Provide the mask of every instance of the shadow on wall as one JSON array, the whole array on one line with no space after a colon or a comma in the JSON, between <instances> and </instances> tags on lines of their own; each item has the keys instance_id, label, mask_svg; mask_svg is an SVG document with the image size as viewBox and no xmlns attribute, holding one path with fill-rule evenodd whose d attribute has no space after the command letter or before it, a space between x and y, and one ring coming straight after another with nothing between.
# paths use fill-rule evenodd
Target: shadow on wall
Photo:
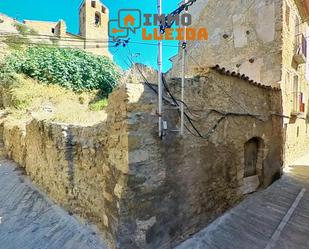
<instances>
[{"instance_id":1,"label":"shadow on wall","mask_svg":"<svg viewBox=\"0 0 309 249\"><path fill-rule=\"evenodd\" d=\"M78 215L96 224L109 244L111 248L116 248L120 219L120 206L121 192L125 187L128 170L128 143L126 123L126 96L125 89L114 92L109 100L110 104L107 108L107 119L102 123L91 126L82 126L56 123L45 120L34 119L30 122L18 125L2 119L4 143L9 157L20 164L25 170L33 182L39 186L50 198L70 212Z\"/></svg>"},{"instance_id":2,"label":"shadow on wall","mask_svg":"<svg viewBox=\"0 0 309 249\"><path fill-rule=\"evenodd\" d=\"M245 176L257 176L264 188L270 184L282 165L282 119L273 113L281 114L281 92L273 89L251 84L245 80L220 74L211 70L206 75L187 80L186 97L185 101L191 111L191 115L198 130L205 134L211 134L207 140L194 136L187 131L183 137L178 135L179 117L177 109L165 100L164 119L168 124L168 132L162 141L157 135L157 96L148 86L138 83L126 83L110 95L106 122L92 127L81 127L34 120L26 126L25 134L20 131L17 136L25 136L20 140L10 139L11 129L4 124L4 141L11 157L20 162L32 179L54 200L69 210L96 223L109 241L111 248L146 249L171 248L203 228L219 215L240 201L244 196ZM177 99L180 92L180 79L174 79L167 84ZM25 159L15 158L16 141L20 141L21 145L25 151ZM226 96L226 90L231 97ZM239 104L235 104L235 98Z\"/></svg>"},{"instance_id":3,"label":"shadow on wall","mask_svg":"<svg viewBox=\"0 0 309 249\"><path fill-rule=\"evenodd\" d=\"M126 84L128 98L135 101L128 101L128 117L129 171L123 216L128 226L120 232L119 243L127 248L145 248L149 249L166 248L171 248L177 244L203 228L226 210L240 201L244 196L247 184L252 188L251 193L259 188L268 186L280 172L282 164L282 145L281 90L252 83L248 80L219 74L211 69L206 75L187 80L186 97L185 101L197 128L203 134L212 134L208 139L202 139L191 135L188 131L181 138L176 131L180 126L178 112L176 108L165 102L164 120L169 124L167 134L162 141L157 137L157 97L152 90L141 84ZM179 99L181 79L172 79L168 84L171 91ZM254 177L256 186L252 185L252 181L246 181L248 177ZM134 99L137 92L139 97Z\"/></svg>"}]
</instances>

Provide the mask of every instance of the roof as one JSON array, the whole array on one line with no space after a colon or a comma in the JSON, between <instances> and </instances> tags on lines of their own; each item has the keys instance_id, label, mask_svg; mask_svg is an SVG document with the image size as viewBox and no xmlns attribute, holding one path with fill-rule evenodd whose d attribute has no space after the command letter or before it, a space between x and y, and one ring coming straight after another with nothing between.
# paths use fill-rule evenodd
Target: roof
<instances>
[{"instance_id":1,"label":"roof","mask_svg":"<svg viewBox=\"0 0 309 249\"><path fill-rule=\"evenodd\" d=\"M215 65L217 66L209 67L214 70L220 74L237 78L241 79L255 86L266 89L271 90L277 91L281 91L281 89L280 88L268 86L261 83L259 83L251 79L247 76L245 74L241 74L234 71L227 70L223 67L220 67L220 65Z\"/></svg>"},{"instance_id":2,"label":"roof","mask_svg":"<svg viewBox=\"0 0 309 249\"><path fill-rule=\"evenodd\" d=\"M74 34L70 32L66 32L67 35L72 36L78 38L82 40L85 39L85 38L77 34Z\"/></svg>"}]
</instances>

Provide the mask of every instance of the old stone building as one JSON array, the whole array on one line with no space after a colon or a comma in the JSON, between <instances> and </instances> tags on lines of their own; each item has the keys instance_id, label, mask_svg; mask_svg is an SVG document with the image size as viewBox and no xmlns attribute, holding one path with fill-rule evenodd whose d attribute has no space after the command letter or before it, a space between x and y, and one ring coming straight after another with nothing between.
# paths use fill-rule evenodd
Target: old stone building
<instances>
[{"instance_id":1,"label":"old stone building","mask_svg":"<svg viewBox=\"0 0 309 249\"><path fill-rule=\"evenodd\" d=\"M262 85L218 66L201 73L196 77L188 79L185 101L187 105L186 112L192 119L197 130L201 133L202 137L198 136L188 121L184 136L179 136L180 117L175 104L165 91L165 96L163 120L167 122L164 139L159 139L157 129L157 97L155 87L140 83L140 79L131 77L110 95L105 122L92 126L82 126L58 123L37 119L17 125L3 119L0 131L9 157L20 164L32 180L55 201L74 213L97 224L112 249L164 249L171 248L201 229L229 208L243 199L247 194L267 186L280 177L282 162L282 128L281 89ZM167 83L170 93L179 99L180 79L171 79ZM3 101L9 99L9 92L2 91L0 97Z\"/></svg>"},{"instance_id":2,"label":"old stone building","mask_svg":"<svg viewBox=\"0 0 309 249\"><path fill-rule=\"evenodd\" d=\"M210 0L206 1L196 2L196 6L192 7L191 12L194 16L192 26L197 27L207 27L209 34L209 40L205 42L188 42L188 50L187 63L188 67L187 76L195 75L195 67L207 67L215 64L219 64L230 70L236 71L264 84L281 88L282 92L284 123L286 137L285 144L285 163L289 164L299 157L305 154L309 148L309 140L307 119L308 107L308 76L307 47L309 4L308 0L269 0L251 1L247 0L221 1ZM177 75L181 67L181 51L178 56L172 58L173 68L170 72L170 77Z\"/></svg>"},{"instance_id":3,"label":"old stone building","mask_svg":"<svg viewBox=\"0 0 309 249\"><path fill-rule=\"evenodd\" d=\"M179 99L181 80L171 75L179 75L178 58L174 57L174 67L165 86L163 119L167 125L162 139L158 137L157 90L155 85L141 83L144 79L130 76L111 94L103 122L93 126L86 126L58 123L36 118L22 124L11 124L4 116L1 120L0 131L8 157L19 163L28 175L50 198L70 211L96 224L112 249L169 249L205 227L214 219L243 199L247 194L266 187L281 176L283 161L283 89L280 89L282 53L278 44L283 46L280 28L283 18L277 18L282 12L282 2L278 0L270 1L247 1L236 0L232 1L209 1L208 10L203 9L203 1L199 1L194 8L203 10L200 19L195 15L195 22L204 21L214 26L206 25L211 36L209 46L199 48L198 43L190 44L188 60L192 57L200 63L203 70L198 72L192 61L188 61L189 69L186 85L185 108L187 116L184 136L179 135L180 121L178 103L172 99ZM98 22L96 6L88 0L81 8L81 36L94 35L92 21ZM43 26L45 31L60 36L69 34L64 31L65 23L61 21L56 24ZM5 101L10 93L4 89L0 94L0 103L5 109ZM255 8L255 15L243 15ZM218 61L222 62L220 66L208 67ZM228 19L238 11L238 16ZM35 30L35 24L27 23ZM255 37L247 38L251 33ZM270 26L268 21L275 21Z\"/></svg>"},{"instance_id":4,"label":"old stone building","mask_svg":"<svg viewBox=\"0 0 309 249\"><path fill-rule=\"evenodd\" d=\"M82 48L94 54L110 56L108 49L108 31L109 11L107 7L99 0L84 0L81 4L79 10L79 34L77 35L67 32L67 29L65 21L61 20L57 22L36 21L30 20L24 20L24 24L30 28L36 31L41 35L41 38L44 42L44 35L46 36L55 37L54 41L56 41L59 46L62 46L76 48Z\"/></svg>"}]
</instances>

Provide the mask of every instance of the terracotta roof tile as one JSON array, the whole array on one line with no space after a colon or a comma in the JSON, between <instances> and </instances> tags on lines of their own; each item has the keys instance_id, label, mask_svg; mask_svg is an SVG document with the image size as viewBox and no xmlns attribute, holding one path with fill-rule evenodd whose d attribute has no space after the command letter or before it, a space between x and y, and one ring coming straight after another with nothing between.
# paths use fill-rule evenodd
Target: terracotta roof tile
<instances>
[{"instance_id":1,"label":"terracotta roof tile","mask_svg":"<svg viewBox=\"0 0 309 249\"><path fill-rule=\"evenodd\" d=\"M210 68L216 71L221 74L238 78L243 80L249 83L258 87L270 90L279 91L281 91L281 89L276 87L272 87L270 86L264 85L255 81L251 79L247 76L243 74L238 73L233 71L227 70L223 67L221 67L218 65L211 67Z\"/></svg>"}]
</instances>

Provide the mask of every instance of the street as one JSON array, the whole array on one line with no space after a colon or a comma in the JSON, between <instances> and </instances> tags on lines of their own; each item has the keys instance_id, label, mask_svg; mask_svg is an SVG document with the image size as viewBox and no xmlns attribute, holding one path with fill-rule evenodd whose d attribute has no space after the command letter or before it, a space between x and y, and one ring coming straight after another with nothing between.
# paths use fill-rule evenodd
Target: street
<instances>
[{"instance_id":1,"label":"street","mask_svg":"<svg viewBox=\"0 0 309 249\"><path fill-rule=\"evenodd\" d=\"M302 164L287 168L284 177L265 190L251 195L241 203L213 222L213 223L190 239L178 246L177 249L262 249L268 249L272 248L279 249L309 249L309 167L305 165L309 156L306 156L298 161Z\"/></svg>"},{"instance_id":2,"label":"street","mask_svg":"<svg viewBox=\"0 0 309 249\"><path fill-rule=\"evenodd\" d=\"M13 162L5 160L0 160L0 215L1 219L0 228L0 249L34 248L39 249L57 249L62 248L73 249L100 249L107 248L103 241L101 240L99 235L92 229L89 226L81 224L75 217L70 215L53 203L41 192L30 183Z\"/></svg>"}]
</instances>

